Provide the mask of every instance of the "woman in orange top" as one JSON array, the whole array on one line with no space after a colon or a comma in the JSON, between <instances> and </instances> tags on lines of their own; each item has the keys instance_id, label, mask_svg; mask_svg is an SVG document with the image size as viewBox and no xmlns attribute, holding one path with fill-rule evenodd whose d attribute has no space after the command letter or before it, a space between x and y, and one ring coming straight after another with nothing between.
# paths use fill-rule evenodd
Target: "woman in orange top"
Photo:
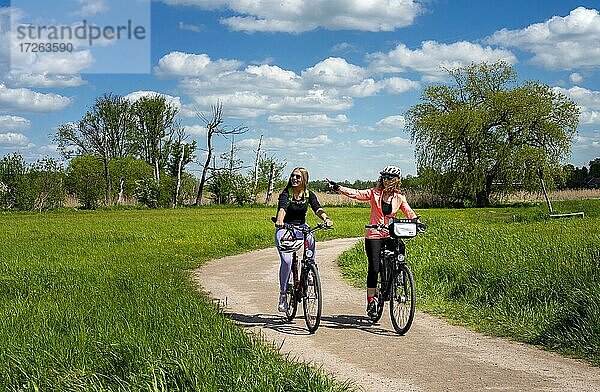
<instances>
[{"instance_id":1,"label":"woman in orange top","mask_svg":"<svg viewBox=\"0 0 600 392\"><path fill-rule=\"evenodd\" d=\"M369 224L384 224L400 210L407 218L412 219L417 216L408 203L405 196L401 193L401 170L395 166L387 166L381 171L376 188L360 190L341 186L327 178L330 188L350 198L363 201L370 201L371 212ZM365 232L365 249L369 264L367 278L367 314L372 317L376 312L377 307L376 300L376 288L380 262L380 251L386 241L390 241L388 233L369 228Z\"/></svg>"}]
</instances>

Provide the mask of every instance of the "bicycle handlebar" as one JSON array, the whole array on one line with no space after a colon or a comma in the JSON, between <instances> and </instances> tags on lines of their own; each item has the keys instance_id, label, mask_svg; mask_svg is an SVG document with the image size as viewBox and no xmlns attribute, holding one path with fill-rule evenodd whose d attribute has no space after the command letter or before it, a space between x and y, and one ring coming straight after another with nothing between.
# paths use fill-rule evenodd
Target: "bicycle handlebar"
<instances>
[{"instance_id":1,"label":"bicycle handlebar","mask_svg":"<svg viewBox=\"0 0 600 392\"><path fill-rule=\"evenodd\" d=\"M316 225L311 228L310 226L303 226L295 225L290 223L286 223L284 222L282 227L275 226L278 228L282 228L290 230L298 230L304 233L304 234L308 234L322 229L333 229L333 227L329 227L325 224L324 223L320 223ZM271 216L271 220L274 224L276 222L276 218Z\"/></svg>"}]
</instances>

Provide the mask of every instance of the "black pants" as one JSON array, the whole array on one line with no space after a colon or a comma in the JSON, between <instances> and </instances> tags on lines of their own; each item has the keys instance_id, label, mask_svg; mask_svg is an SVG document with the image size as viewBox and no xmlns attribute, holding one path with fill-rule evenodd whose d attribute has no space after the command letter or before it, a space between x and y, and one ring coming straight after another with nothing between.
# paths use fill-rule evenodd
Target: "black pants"
<instances>
[{"instance_id":1,"label":"black pants","mask_svg":"<svg viewBox=\"0 0 600 392\"><path fill-rule=\"evenodd\" d=\"M377 278L379 271L380 266L380 262L381 250L384 245L390 249L394 249L394 241L389 238L384 239L365 239L365 249L368 261L367 288L376 288L377 284Z\"/></svg>"}]
</instances>

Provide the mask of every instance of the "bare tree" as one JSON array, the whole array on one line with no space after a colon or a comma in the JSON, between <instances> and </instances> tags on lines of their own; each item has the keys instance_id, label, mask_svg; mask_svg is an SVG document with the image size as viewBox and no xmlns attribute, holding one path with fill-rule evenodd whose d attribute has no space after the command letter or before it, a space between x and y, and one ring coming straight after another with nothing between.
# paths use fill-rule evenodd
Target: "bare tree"
<instances>
[{"instance_id":1,"label":"bare tree","mask_svg":"<svg viewBox=\"0 0 600 392\"><path fill-rule=\"evenodd\" d=\"M238 126L230 128L223 124L223 108L222 104L219 100L217 103L211 106L211 118L207 117L204 113L198 112L197 115L205 124L207 129L207 145L206 149L207 153L206 160L202 172L196 200L194 204L195 206L199 206L201 204L203 191L207 178L208 172L210 169L210 162L213 157L214 150L212 144L214 134L215 135L231 135L242 134L248 131L248 128L244 126Z\"/></svg>"}]
</instances>

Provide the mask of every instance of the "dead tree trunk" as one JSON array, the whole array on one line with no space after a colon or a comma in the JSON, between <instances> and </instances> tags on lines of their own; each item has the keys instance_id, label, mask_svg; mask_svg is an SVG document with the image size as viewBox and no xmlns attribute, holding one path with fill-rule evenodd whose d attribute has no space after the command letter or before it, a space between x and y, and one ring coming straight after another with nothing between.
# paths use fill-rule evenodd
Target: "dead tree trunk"
<instances>
[{"instance_id":1,"label":"dead tree trunk","mask_svg":"<svg viewBox=\"0 0 600 392\"><path fill-rule=\"evenodd\" d=\"M260 136L260 137L258 146L256 152L256 156L254 168L254 178L252 191L251 196L251 200L253 203L256 199L256 196L258 185L259 172L258 174L259 167L260 153L262 143L263 135Z\"/></svg>"},{"instance_id":2,"label":"dead tree trunk","mask_svg":"<svg viewBox=\"0 0 600 392\"><path fill-rule=\"evenodd\" d=\"M272 195L274 188L274 180L275 182L274 173L274 164L273 161L270 165L269 170L269 175L268 188L266 197L265 204L269 204L271 200Z\"/></svg>"},{"instance_id":3,"label":"dead tree trunk","mask_svg":"<svg viewBox=\"0 0 600 392\"><path fill-rule=\"evenodd\" d=\"M177 207L179 195L181 184L181 175L183 162L185 154L185 144L183 144L182 147L182 152L178 163L177 178L175 197L173 204L173 208Z\"/></svg>"}]
</instances>

